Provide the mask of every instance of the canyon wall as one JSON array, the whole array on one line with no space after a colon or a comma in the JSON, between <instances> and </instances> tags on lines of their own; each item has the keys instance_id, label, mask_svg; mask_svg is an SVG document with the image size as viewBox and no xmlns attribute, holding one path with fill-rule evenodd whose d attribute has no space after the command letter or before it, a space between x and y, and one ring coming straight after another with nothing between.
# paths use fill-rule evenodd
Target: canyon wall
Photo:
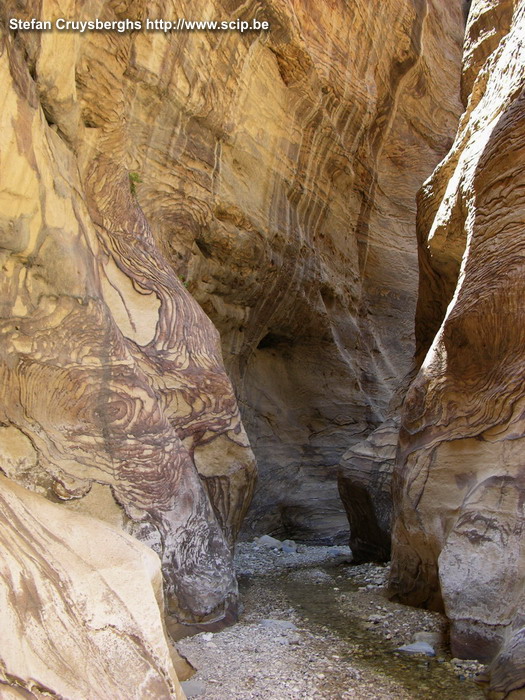
<instances>
[{"instance_id":1,"label":"canyon wall","mask_svg":"<svg viewBox=\"0 0 525 700\"><path fill-rule=\"evenodd\" d=\"M180 668L183 662L169 644L164 631L162 578L159 559L152 550L107 523L68 510L0 476L0 560L2 574L0 578L0 697L5 698L131 698L184 699L173 664Z\"/></svg>"},{"instance_id":2,"label":"canyon wall","mask_svg":"<svg viewBox=\"0 0 525 700\"><path fill-rule=\"evenodd\" d=\"M237 591L231 552L253 494L256 467L248 436L260 465L260 480L244 535L266 531L313 541L344 538L348 525L335 485L338 465L350 445L367 457L359 445L392 414L395 390L411 368L417 280L414 197L420 185L450 148L460 112L460 59L464 17L461 0L398 0L343 2L210 0L206 5L182 0L21 0L1 3L0 215L0 468L7 478L0 481L6 524L16 514L28 529L32 521L16 499L46 497L45 506L64 513L63 547L52 551L53 530L42 541L42 561L53 559L62 579L68 575L71 527L79 527L89 540L92 518L105 521L108 542L128 532L157 552L162 565L167 612L181 625L234 619ZM103 20L174 18L267 20L270 32L17 32L4 29L15 9L19 18ZM149 649L144 671L160 695L178 692L159 628L133 647L136 629L125 625L129 655ZM47 591L36 598L38 608L60 606L60 585L39 571L26 587ZM25 671L4 661L6 681L32 692ZM23 558L15 564L5 556L22 597ZM104 607L84 612L105 628L112 620ZM7 529L2 550L28 546ZM92 558L78 568L96 571L103 563ZM37 683L55 692L54 680L43 676ZM134 615L132 598L120 617ZM148 559L138 544L133 557ZM80 585L71 572L71 590ZM111 594L101 582L100 597ZM92 630L81 637L90 646Z\"/></svg>"},{"instance_id":3,"label":"canyon wall","mask_svg":"<svg viewBox=\"0 0 525 700\"><path fill-rule=\"evenodd\" d=\"M525 426L523 420L524 340L523 304L525 272L523 246L525 239L525 2L517 1L473 0L467 28L462 89L467 104L453 148L420 192L418 226L421 277L417 315L417 344L421 368L411 386L404 405L394 483L395 517L391 587L404 602L444 609L451 622L451 642L453 655L490 661L492 697L514 697L525 684L524 575L525 553L523 542L525 489L523 457Z\"/></svg>"},{"instance_id":4,"label":"canyon wall","mask_svg":"<svg viewBox=\"0 0 525 700\"><path fill-rule=\"evenodd\" d=\"M1 192L0 249L2 264L0 327L0 468L11 479L69 508L100 517L131 533L156 550L162 560L168 611L181 621L213 621L235 613L237 591L231 548L252 493L255 467L231 385L223 367L218 333L164 258L134 191L133 135L129 130L130 105L134 100L133 81L124 79L132 46L131 35L42 32L8 33L2 34L1 71ZM52 19L61 13L82 14L75 3L26 3L25 14ZM99 3L95 9L114 16L113 8Z\"/></svg>"},{"instance_id":5,"label":"canyon wall","mask_svg":"<svg viewBox=\"0 0 525 700\"><path fill-rule=\"evenodd\" d=\"M392 473L394 468L399 432L399 417L395 415L383 423L363 441L349 448L345 453L341 461L338 477L339 492L346 509L350 526L350 537L349 541L353 563L368 562L389 562L391 555L392 488Z\"/></svg>"},{"instance_id":6,"label":"canyon wall","mask_svg":"<svg viewBox=\"0 0 525 700\"><path fill-rule=\"evenodd\" d=\"M6 337L21 332L29 357L61 351L55 359L58 373L71 353L70 339L84 332L93 354L75 377L45 377L69 403L29 420L8 410L5 425L41 436L29 458L54 475L41 489L67 499L86 494L93 477L63 466L72 448L87 464L107 459L108 444L117 439L120 487L115 490L106 465L97 477L113 489L106 502L121 501L137 535L161 551L182 522L151 526L151 496L165 489L167 463L192 473L189 498L207 521L207 505L192 467L197 468L223 533L231 544L252 494L254 467L229 382L223 373L215 332L191 297L195 298L220 332L222 351L260 467L260 480L246 533L267 531L312 540L345 536L348 526L337 492L336 473L342 454L384 420L393 391L410 366L417 278L413 236L415 191L449 147L459 111L459 59L463 22L461 2L390 0L380 4L335 2L322 8L311 2L238 3L218 0L198 9L191 2L27 2L17 5L19 18L132 19L179 17L198 19L257 18L270 21L270 33L158 32L19 32L8 37L4 57L17 102L4 114L5 140L16 146L16 155L6 149L4 173L26 168L22 194L14 187L5 219L10 281L4 313ZM101 404L83 429L92 441L67 432L60 448L55 426L69 423L71 411L67 386L78 382L92 385L79 404ZM131 514L137 486L127 466L141 451L145 433L149 442L173 444L172 454L157 450L155 471ZM136 406L148 404L129 445L127 425ZM19 370L10 373L5 395L19 392ZM27 317L49 298L58 306L38 312L39 326ZM43 351L30 340L38 332L52 334ZM34 202L46 196L51 217L36 211ZM23 298L26 273L34 288L31 304ZM33 377L32 399L45 379ZM64 325L71 324L62 338L50 330ZM224 580L217 585L225 592L235 584ZM130 387L147 394L129 398ZM216 535L208 531L201 541L215 541ZM11 478L21 478L18 467L10 469ZM27 478L32 487L45 476ZM172 509L165 495L162 513ZM214 545L226 562L226 548ZM4 20L13 13L5 2Z\"/></svg>"},{"instance_id":7,"label":"canyon wall","mask_svg":"<svg viewBox=\"0 0 525 700\"><path fill-rule=\"evenodd\" d=\"M415 193L450 147L460 113L459 88L463 18L461 2L398 0L318 3L304 1L270 2L212 2L201 15L193 3L174 3L180 17L218 18L231 15L270 21L269 33L186 33L172 37L142 34L135 37L124 79L131 82L133 94L126 126L130 166L142 176L136 195L157 239L177 273L220 331L225 364L234 384L245 425L259 465L259 480L244 536L266 532L313 541L347 536L348 524L337 492L336 475L340 459L349 446L362 440L385 419L393 392L411 365L417 281L415 233ZM101 82L91 71L80 89L85 111L94 111ZM160 3L154 6L159 17L171 4ZM88 123L97 125L99 117L90 113Z\"/></svg>"}]
</instances>

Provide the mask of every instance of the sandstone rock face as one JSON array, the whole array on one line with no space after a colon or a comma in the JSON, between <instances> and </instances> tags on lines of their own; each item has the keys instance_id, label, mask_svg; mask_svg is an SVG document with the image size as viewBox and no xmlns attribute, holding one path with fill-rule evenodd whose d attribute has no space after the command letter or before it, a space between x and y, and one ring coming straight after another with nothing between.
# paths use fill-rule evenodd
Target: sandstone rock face
<instances>
[{"instance_id":1,"label":"sandstone rock face","mask_svg":"<svg viewBox=\"0 0 525 700\"><path fill-rule=\"evenodd\" d=\"M524 596L525 551L523 546L525 479L523 460L525 429L523 421L523 304L525 269L523 262L525 170L525 2L474 1L472 5L466 40L464 87L471 93L453 149L421 191L419 228L422 275L418 313L418 349L424 361L406 399L400 436L400 456L395 475L396 513L392 585L404 602L443 607L451 621L452 652L459 656L493 660L492 688L498 698L525 685Z\"/></svg>"},{"instance_id":2,"label":"sandstone rock face","mask_svg":"<svg viewBox=\"0 0 525 700\"><path fill-rule=\"evenodd\" d=\"M347 524L337 493L335 474L343 452L382 422L394 387L407 370L412 348L412 314L415 297L414 192L449 146L459 108L457 90L462 23L461 2L388 0L378 9L368 2L333 3L325 8L309 2L234 3L218 0L201 7L189 2L45 2L20 4L19 17L109 19L181 16L200 19L258 16L271 22L270 33L23 33L6 36L4 47L3 176L8 184L2 226L7 274L3 299L6 410L4 443L15 443L10 477L66 500L81 498L85 508L119 521L124 507L126 524L163 554L165 571L181 569L173 548L195 553L189 569L201 567L204 580L215 565L201 554L211 546L230 571L223 537L232 542L252 494L254 466L229 382L223 372L216 333L185 289L189 290L219 329L224 354L261 467L260 486L250 520L250 530L316 539L347 531ZM198 512L199 546L183 544L191 512ZM236 587L227 573L208 587L227 599ZM211 615L212 600L198 604L188 617ZM175 611L183 595L172 576L169 584ZM173 503L184 473L184 514ZM194 464L209 495L220 533L203 490L195 477ZM105 497L85 496L95 481ZM81 340L85 350L72 352L72 339ZM42 386L50 387L50 400L43 401Z\"/></svg>"},{"instance_id":3,"label":"sandstone rock face","mask_svg":"<svg viewBox=\"0 0 525 700\"><path fill-rule=\"evenodd\" d=\"M393 390L410 367L417 280L416 248L414 239L415 193L450 147L460 113L459 88L463 19L461 2L398 0L317 3L305 0L236 3L216 0L199 10L199 3L177 2L180 16L264 18L272 24L269 34L189 33L169 37L141 34L132 38L123 79L129 98L125 138L132 166L144 180L137 186L138 200L172 265L220 331L225 362L237 392L243 417L259 465L260 477L246 532L314 540L346 534L348 526L337 492L336 471L343 453L384 421ZM102 80L82 70L81 95L85 120L96 125L102 120L97 104ZM160 1L154 9L160 17L169 5Z\"/></svg>"},{"instance_id":4,"label":"sandstone rock face","mask_svg":"<svg viewBox=\"0 0 525 700\"><path fill-rule=\"evenodd\" d=\"M355 564L366 561L385 562L390 561L391 545L391 526L392 508L391 485L399 433L399 425L396 419L388 419L364 441L350 448L342 458L338 478L340 495L348 515L350 527L350 546Z\"/></svg>"},{"instance_id":5,"label":"sandstone rock face","mask_svg":"<svg viewBox=\"0 0 525 700\"><path fill-rule=\"evenodd\" d=\"M29 698L64 697L79 700L86 698L185 698L176 676L163 626L162 611L163 592L159 558L151 550L124 533L99 520L68 511L0 476L0 696Z\"/></svg>"},{"instance_id":6,"label":"sandstone rock face","mask_svg":"<svg viewBox=\"0 0 525 700\"><path fill-rule=\"evenodd\" d=\"M2 37L1 72L1 191L0 253L3 269L0 298L0 442L2 469L9 478L50 498L123 527L157 550L162 559L169 610L181 620L214 620L235 606L236 588L230 548L250 499L254 477L254 462L230 383L223 369L218 333L164 258L134 191L137 148L144 146L131 129L130 105L136 98L133 79L126 79L133 47L131 36L108 33L9 33ZM42 17L50 20L66 14L82 16L82 3L42 2ZM110 3L96 3L83 11L111 17L133 10ZM38 17L41 3L25 3L24 14ZM161 125L152 119L151 133Z\"/></svg>"}]
</instances>

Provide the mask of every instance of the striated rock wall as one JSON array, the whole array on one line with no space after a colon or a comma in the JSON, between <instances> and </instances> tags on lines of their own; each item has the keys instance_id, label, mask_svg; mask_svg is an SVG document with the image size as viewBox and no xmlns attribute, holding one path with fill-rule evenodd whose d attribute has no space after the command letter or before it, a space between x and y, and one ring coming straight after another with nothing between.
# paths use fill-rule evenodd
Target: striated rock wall
<instances>
[{"instance_id":1,"label":"striated rock wall","mask_svg":"<svg viewBox=\"0 0 525 700\"><path fill-rule=\"evenodd\" d=\"M158 551L162 559L169 610L182 621L216 619L235 609L236 587L230 548L241 522L253 489L254 463L230 383L223 369L218 333L166 261L138 201L129 174L137 169L133 153L136 144L129 116L134 98L133 80L125 80L132 50L132 36L112 33L3 33L1 48L1 182L0 256L2 261L0 324L0 445L3 471L9 478L56 501L122 526ZM110 3L50 3L25 3L20 14L45 18L88 13L112 18L131 9Z\"/></svg>"},{"instance_id":2,"label":"striated rock wall","mask_svg":"<svg viewBox=\"0 0 525 700\"><path fill-rule=\"evenodd\" d=\"M73 699L123 697L140 699L145 697L183 700L184 696L177 679L168 642L165 635L162 616L163 593L159 558L151 550L124 533L99 520L68 511L0 476L0 691L1 698L67 697Z\"/></svg>"},{"instance_id":3,"label":"striated rock wall","mask_svg":"<svg viewBox=\"0 0 525 700\"><path fill-rule=\"evenodd\" d=\"M399 0L316 3L304 0L237 3L215 0L203 10L188 2L148 4L148 14L172 11L187 17L256 16L272 24L268 34L217 34L187 33L170 37L140 34L133 38L124 77L132 93L125 131L130 163L144 181L137 186L138 200L174 269L220 331L225 362L235 387L244 421L259 465L260 477L246 531L317 540L347 532L347 522L337 493L336 470L343 452L383 422L394 389L408 370L413 349L413 318L416 296L415 195L422 182L449 149L461 109L459 100L460 58L463 29L462 2ZM82 71L81 94L85 120L94 125L99 123L97 100L103 80Z\"/></svg>"},{"instance_id":4,"label":"striated rock wall","mask_svg":"<svg viewBox=\"0 0 525 700\"><path fill-rule=\"evenodd\" d=\"M402 601L443 608L450 619L452 651L456 656L493 660L491 685L494 697L504 697L525 685L524 570L524 436L522 387L524 376L523 300L525 272L522 249L525 235L525 2L473 1L466 36L463 88L468 101L452 151L421 190L419 224L421 275L417 323L418 349L423 362L405 400L394 485L395 515L392 586Z\"/></svg>"},{"instance_id":5,"label":"striated rock wall","mask_svg":"<svg viewBox=\"0 0 525 700\"><path fill-rule=\"evenodd\" d=\"M35 260L30 279L44 275L60 308L56 324L72 321L64 339L52 334L63 350L56 363L62 367L69 355L68 338L78 336L80 325L98 339L93 351L102 365L98 380L85 364L97 403L108 374L106 358L117 359L111 382L124 364L133 366L116 391L120 396L141 381L162 424L165 419L185 449L156 460L195 463L225 535L231 541L243 517L253 489L253 466L229 384L222 371L215 333L185 289L189 290L219 330L226 362L262 474L247 530L320 540L348 530L335 479L341 455L383 421L394 388L410 366L417 273L413 236L415 191L449 147L459 111L458 95L462 2L387 0L378 8L367 2L318 4L304 1L242 3L219 0L204 5L181 1L26 2L17 5L18 17L101 19L186 17L191 19L256 18L270 21L270 33L204 32L19 33L8 37L10 69L24 108L14 104L18 125L5 112L6 140L25 139L16 167L26 157L26 208L6 213L4 226L23 242L12 261L10 300L4 313L10 335L12 310L25 304L19 271ZM111 388L90 432L107 442L102 425L115 424L131 404L110 399ZM37 240L38 215L28 212L50 187L48 210L62 213L42 219L47 243ZM42 143L40 161L53 164L41 187L34 174L44 168L30 163L28 138ZM59 418L49 414L46 425L37 419L42 440L37 449L40 464ZM68 310L61 306L66 295L91 301ZM136 528L159 547L158 527ZM122 445L122 464L128 464L137 445ZM63 483L65 497L88 486ZM45 458L57 465L69 449ZM85 442L83 460L96 449ZM8 420L24 430L22 416ZM22 332L32 338L34 323ZM38 122L39 135L26 122ZM116 497L131 502L137 494ZM13 12L4 2L5 19ZM68 397L62 378L59 391ZM16 162L8 151L4 162Z\"/></svg>"}]
</instances>

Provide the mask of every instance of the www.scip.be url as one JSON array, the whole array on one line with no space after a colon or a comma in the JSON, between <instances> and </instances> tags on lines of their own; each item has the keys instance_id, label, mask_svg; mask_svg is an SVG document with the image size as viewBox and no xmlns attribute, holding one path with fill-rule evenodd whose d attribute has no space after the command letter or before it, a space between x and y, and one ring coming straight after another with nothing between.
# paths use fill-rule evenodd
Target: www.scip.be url
<instances>
[{"instance_id":1,"label":"www.scip.be url","mask_svg":"<svg viewBox=\"0 0 525 700\"><path fill-rule=\"evenodd\" d=\"M249 31L267 31L271 28L268 21L259 20L255 18L250 21L238 19L218 21L210 20L188 20L184 18L179 18L175 20L155 19L148 19L144 22L130 19L120 20L102 20L98 18L87 20L71 20L63 18L58 18L53 21L34 18L28 20L12 17L9 21L10 30L25 31L69 31L82 33L86 32L111 31L122 33L142 30L155 32L212 31L237 31L241 33Z\"/></svg>"},{"instance_id":2,"label":"www.scip.be url","mask_svg":"<svg viewBox=\"0 0 525 700\"><path fill-rule=\"evenodd\" d=\"M148 31L156 31L173 32L198 30L211 31L237 31L241 33L248 31L268 31L270 26L268 21L260 21L254 18L250 21L237 19L228 21L202 21L188 20L183 18L179 18L175 21L170 21L161 19L155 20L147 19L144 28Z\"/></svg>"}]
</instances>

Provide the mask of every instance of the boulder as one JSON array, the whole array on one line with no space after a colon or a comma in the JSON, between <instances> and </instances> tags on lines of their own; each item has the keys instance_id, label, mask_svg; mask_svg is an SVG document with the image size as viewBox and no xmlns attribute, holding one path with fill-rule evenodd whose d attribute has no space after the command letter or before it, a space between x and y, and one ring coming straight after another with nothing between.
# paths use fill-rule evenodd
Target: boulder
<instances>
[{"instance_id":1,"label":"boulder","mask_svg":"<svg viewBox=\"0 0 525 700\"><path fill-rule=\"evenodd\" d=\"M177 656L166 637L163 620L164 608L160 560L152 550L116 528L99 520L70 511L0 476L0 697L66 697L71 699L124 697L137 700L147 697L183 700L184 696L177 679L173 663Z\"/></svg>"}]
</instances>

